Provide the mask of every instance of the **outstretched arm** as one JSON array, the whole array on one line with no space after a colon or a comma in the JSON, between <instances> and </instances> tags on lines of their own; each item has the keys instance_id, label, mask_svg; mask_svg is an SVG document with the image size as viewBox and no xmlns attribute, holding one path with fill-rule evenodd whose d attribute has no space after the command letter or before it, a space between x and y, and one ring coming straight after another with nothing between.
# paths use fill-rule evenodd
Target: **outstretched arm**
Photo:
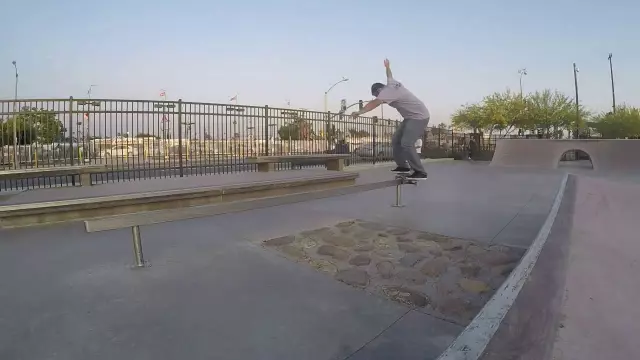
<instances>
[{"instance_id":1,"label":"outstretched arm","mask_svg":"<svg viewBox=\"0 0 640 360\"><path fill-rule=\"evenodd\" d=\"M358 116L366 113L371 111L375 109L383 103L383 101L379 99L374 99L370 101L362 108L364 109L357 111L353 112L351 116L354 118L358 117Z\"/></svg>"}]
</instances>

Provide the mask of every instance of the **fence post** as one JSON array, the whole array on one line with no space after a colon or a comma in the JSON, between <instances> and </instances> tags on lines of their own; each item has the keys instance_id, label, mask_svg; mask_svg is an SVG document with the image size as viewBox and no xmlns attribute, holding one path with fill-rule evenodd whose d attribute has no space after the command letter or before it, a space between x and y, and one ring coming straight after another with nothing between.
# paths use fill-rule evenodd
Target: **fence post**
<instances>
[{"instance_id":1,"label":"fence post","mask_svg":"<svg viewBox=\"0 0 640 360\"><path fill-rule=\"evenodd\" d=\"M264 111L264 137L265 143L264 148L264 152L266 156L269 156L269 106L265 104Z\"/></svg>"},{"instance_id":2,"label":"fence post","mask_svg":"<svg viewBox=\"0 0 640 360\"><path fill-rule=\"evenodd\" d=\"M454 133L454 129L451 129L451 141L452 141L450 149L452 149L453 151L455 144L455 138L454 140L455 135ZM445 140L446 142L446 137Z\"/></svg>"},{"instance_id":3,"label":"fence post","mask_svg":"<svg viewBox=\"0 0 640 360\"><path fill-rule=\"evenodd\" d=\"M69 130L69 134L70 156L70 165L73 166L74 164L74 154L75 152L73 146L73 96L70 96L69 101L69 117L68 122ZM73 177L72 184L75 185L75 177Z\"/></svg>"},{"instance_id":4,"label":"fence post","mask_svg":"<svg viewBox=\"0 0 640 360\"><path fill-rule=\"evenodd\" d=\"M378 117L373 115L372 120L373 125L372 138L373 163L375 166L377 159L377 154L379 153L377 143L377 129Z\"/></svg>"},{"instance_id":5,"label":"fence post","mask_svg":"<svg viewBox=\"0 0 640 360\"><path fill-rule=\"evenodd\" d=\"M334 135L332 131L331 122L331 112L327 111L325 114L327 117L325 128L325 135L327 143L327 149L330 149L331 147L332 138Z\"/></svg>"},{"instance_id":6,"label":"fence post","mask_svg":"<svg viewBox=\"0 0 640 360\"><path fill-rule=\"evenodd\" d=\"M182 177L184 176L183 159L183 153L182 130L182 99L178 99L178 143L179 147L178 151L179 161L179 176Z\"/></svg>"}]
</instances>

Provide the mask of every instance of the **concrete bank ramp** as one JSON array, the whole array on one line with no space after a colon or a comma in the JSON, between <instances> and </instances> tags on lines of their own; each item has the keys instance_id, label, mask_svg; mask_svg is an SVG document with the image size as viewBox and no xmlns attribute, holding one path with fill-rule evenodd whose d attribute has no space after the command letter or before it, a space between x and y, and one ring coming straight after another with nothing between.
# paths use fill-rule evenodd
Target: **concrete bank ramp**
<instances>
[{"instance_id":1,"label":"concrete bank ramp","mask_svg":"<svg viewBox=\"0 0 640 360\"><path fill-rule=\"evenodd\" d=\"M598 172L611 172L622 173L637 172L640 167L640 140L626 140L622 139L610 140L561 140L539 139L498 139L491 166L510 166L555 169L564 153L571 150L580 150L588 154L591 160L594 170Z\"/></svg>"},{"instance_id":2,"label":"concrete bank ramp","mask_svg":"<svg viewBox=\"0 0 640 360\"><path fill-rule=\"evenodd\" d=\"M531 360L554 359L562 360L619 359L640 359L631 337L640 332L640 310L633 303L640 293L638 277L640 273L640 250L638 213L640 209L640 185L572 175L566 176L548 218L534 242L512 273L471 323L438 359L462 359L503 360L510 359Z\"/></svg>"}]
</instances>

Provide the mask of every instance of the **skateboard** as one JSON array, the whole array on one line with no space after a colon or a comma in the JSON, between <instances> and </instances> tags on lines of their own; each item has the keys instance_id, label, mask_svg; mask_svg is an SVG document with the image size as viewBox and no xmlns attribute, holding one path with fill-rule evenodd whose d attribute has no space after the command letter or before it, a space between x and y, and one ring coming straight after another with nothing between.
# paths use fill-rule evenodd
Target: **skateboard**
<instances>
[{"instance_id":1,"label":"skateboard","mask_svg":"<svg viewBox=\"0 0 640 360\"><path fill-rule=\"evenodd\" d=\"M408 184L417 185L419 181L427 180L425 179L408 179L409 173L397 173L396 172L395 179L400 181L398 182L401 184Z\"/></svg>"}]
</instances>

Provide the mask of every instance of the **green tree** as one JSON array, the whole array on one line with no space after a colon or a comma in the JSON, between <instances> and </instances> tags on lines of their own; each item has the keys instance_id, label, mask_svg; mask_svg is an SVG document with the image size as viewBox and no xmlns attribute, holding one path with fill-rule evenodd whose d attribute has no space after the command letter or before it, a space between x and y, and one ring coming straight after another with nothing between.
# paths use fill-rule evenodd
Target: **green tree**
<instances>
[{"instance_id":1,"label":"green tree","mask_svg":"<svg viewBox=\"0 0 640 360\"><path fill-rule=\"evenodd\" d=\"M508 135L514 130L523 126L527 121L527 104L526 99L517 94L513 93L509 90L501 93L497 92L484 98L481 104L482 111L484 114L484 130L491 135L497 131L502 135Z\"/></svg>"},{"instance_id":2,"label":"green tree","mask_svg":"<svg viewBox=\"0 0 640 360\"><path fill-rule=\"evenodd\" d=\"M555 137L556 133L561 129L569 129L572 123L575 123L575 112L571 111L574 109L571 98L557 91L552 92L551 90L547 89L541 92L537 91L527 97L527 116L528 120L525 128L530 131L539 130L548 138Z\"/></svg>"},{"instance_id":3,"label":"green tree","mask_svg":"<svg viewBox=\"0 0 640 360\"><path fill-rule=\"evenodd\" d=\"M278 134L280 139L303 140L308 140L312 139L316 137L315 133L312 128L310 121L299 115L295 115L290 123L286 124L282 126L278 129Z\"/></svg>"},{"instance_id":4,"label":"green tree","mask_svg":"<svg viewBox=\"0 0 640 360\"><path fill-rule=\"evenodd\" d=\"M588 126L604 138L614 139L627 138L636 138L640 137L640 109L623 105L616 108L616 113L602 113L593 117L592 121L588 122Z\"/></svg>"},{"instance_id":5,"label":"green tree","mask_svg":"<svg viewBox=\"0 0 640 360\"><path fill-rule=\"evenodd\" d=\"M0 140L3 145L13 145L13 127L15 121L16 129L16 135L19 145L25 145L36 143L49 144L64 138L66 130L61 121L57 119L54 111L40 109L33 107L23 107L17 115L4 121L0 122Z\"/></svg>"},{"instance_id":6,"label":"green tree","mask_svg":"<svg viewBox=\"0 0 640 360\"><path fill-rule=\"evenodd\" d=\"M466 104L454 112L451 120L454 127L465 130L472 130L476 132L480 131L491 125L486 114L485 110L481 104Z\"/></svg>"},{"instance_id":7,"label":"green tree","mask_svg":"<svg viewBox=\"0 0 640 360\"><path fill-rule=\"evenodd\" d=\"M506 136L516 129L540 132L549 138L561 138L566 130L574 132L576 127L583 129L590 114L583 106L579 107L580 122L576 124L577 118L573 99L560 92L548 90L534 93L523 97L508 90L502 93L497 92L485 97L480 103L464 105L452 115L452 123L455 127L492 134L498 131L502 136Z\"/></svg>"}]
</instances>

